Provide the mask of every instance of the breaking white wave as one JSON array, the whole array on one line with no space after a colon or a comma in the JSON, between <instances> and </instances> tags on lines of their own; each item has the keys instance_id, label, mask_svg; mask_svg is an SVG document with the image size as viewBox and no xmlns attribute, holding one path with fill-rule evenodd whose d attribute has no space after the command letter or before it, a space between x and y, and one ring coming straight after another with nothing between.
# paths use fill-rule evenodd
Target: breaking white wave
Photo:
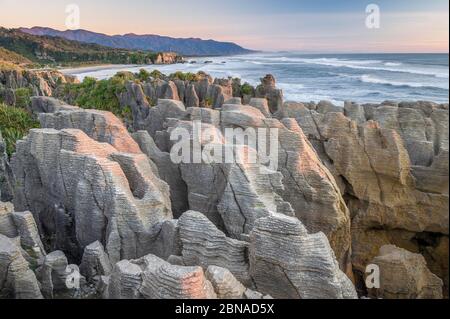
<instances>
[{"instance_id":1,"label":"breaking white wave","mask_svg":"<svg viewBox=\"0 0 450 319\"><path fill-rule=\"evenodd\" d=\"M439 78L449 78L448 68L447 71L441 69L437 70L433 69L423 69L412 67L399 68L395 68L395 66L402 66L402 64L396 63L392 63L387 68L387 63L382 66L376 65L381 61L372 60L362 61L358 61L346 60L334 58L328 59L325 58L321 59L296 59L300 62L305 63L322 65L336 67L345 67L355 69L380 71L397 72L413 74L426 75L433 76Z\"/></svg>"},{"instance_id":2,"label":"breaking white wave","mask_svg":"<svg viewBox=\"0 0 450 319\"><path fill-rule=\"evenodd\" d=\"M387 62L383 65L388 66L392 66L390 67L395 66L401 66L402 64L403 63L388 62Z\"/></svg>"},{"instance_id":3,"label":"breaking white wave","mask_svg":"<svg viewBox=\"0 0 450 319\"><path fill-rule=\"evenodd\" d=\"M420 88L433 88L448 89L448 85L447 87L435 84L429 84L413 82L403 82L385 79L382 79L374 76L368 75L364 75L360 77L360 80L365 83L388 85L401 87Z\"/></svg>"}]
</instances>

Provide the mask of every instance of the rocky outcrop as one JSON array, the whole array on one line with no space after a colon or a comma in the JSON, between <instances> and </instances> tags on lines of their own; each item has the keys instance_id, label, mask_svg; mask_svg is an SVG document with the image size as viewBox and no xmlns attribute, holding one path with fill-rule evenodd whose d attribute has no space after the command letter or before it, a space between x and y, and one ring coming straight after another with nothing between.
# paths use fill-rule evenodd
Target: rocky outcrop
<instances>
[{"instance_id":1,"label":"rocky outcrop","mask_svg":"<svg viewBox=\"0 0 450 319\"><path fill-rule=\"evenodd\" d=\"M15 212L12 204L0 202L0 234L12 239L16 240L23 256L31 266L36 267L42 263L42 261L46 254L45 249L40 237L36 223L31 212Z\"/></svg>"},{"instance_id":2,"label":"rocky outcrop","mask_svg":"<svg viewBox=\"0 0 450 319\"><path fill-rule=\"evenodd\" d=\"M270 74L265 76L265 77L261 79L261 84L256 89L256 98L264 98L268 100L269 109L271 113L275 113L282 106L283 102L283 94L282 90L276 88L276 79Z\"/></svg>"},{"instance_id":3,"label":"rocky outcrop","mask_svg":"<svg viewBox=\"0 0 450 319\"><path fill-rule=\"evenodd\" d=\"M342 268L350 274L350 247L351 243L350 232L350 216L336 181L323 164L304 134L301 128L292 120L286 119L281 122L272 118L267 118L257 109L246 106L231 106L225 105L222 110L222 127L239 127L246 129L253 127L271 129L272 138L277 138L273 142L277 148L275 153L277 157L277 169L282 175L281 183L282 187L278 191L285 202L290 204L295 214L310 232L324 232L328 237ZM284 210L271 210L280 213Z\"/></svg>"},{"instance_id":4,"label":"rocky outcrop","mask_svg":"<svg viewBox=\"0 0 450 319\"><path fill-rule=\"evenodd\" d=\"M278 214L273 214L268 217L262 218L257 221L251 236L250 247L250 273L259 292L270 295L276 298L299 299L310 299L321 298L338 299L343 298L347 299L358 298L355 289L349 278L341 271L326 237L323 233L309 234L305 228L298 219Z\"/></svg>"},{"instance_id":5,"label":"rocky outcrop","mask_svg":"<svg viewBox=\"0 0 450 319\"><path fill-rule=\"evenodd\" d=\"M10 69L4 69L0 70L0 100L3 100L7 105L14 106L19 102L19 96L15 93L19 89L27 89L27 96L52 96L61 84L68 83L74 83L78 81L73 77L64 75L57 71L35 71L17 68L12 68ZM19 105L25 108L26 105Z\"/></svg>"},{"instance_id":6,"label":"rocky outcrop","mask_svg":"<svg viewBox=\"0 0 450 319\"><path fill-rule=\"evenodd\" d=\"M30 268L28 263L23 256L21 252L20 245L14 240L0 234L0 298L27 299L43 299L38 282L34 273Z\"/></svg>"},{"instance_id":7,"label":"rocky outcrop","mask_svg":"<svg viewBox=\"0 0 450 319\"><path fill-rule=\"evenodd\" d=\"M210 124L203 123L199 128L201 137L194 137L193 133L197 128L193 121L171 121L168 131L171 134L179 129L185 129L192 137L192 144L199 144L200 151L205 151L205 147L212 148L216 147L222 151L228 148L227 152L233 154L233 158L243 159L242 164L238 161L231 163L216 162L212 159L206 162L196 163L187 163L183 162L180 164L182 177L188 187L188 200L190 209L198 211L204 214L219 228L226 231L233 238L244 240L250 232L256 219L268 215L271 210L293 215L292 209L288 203L284 202L276 191L282 189L281 176L278 172L270 171L258 162L244 161L248 153L253 155L248 157L257 157L255 150L242 146L226 145L221 132L218 128ZM212 140L217 142L214 147L208 142ZM213 189L210 185L214 185Z\"/></svg>"},{"instance_id":8,"label":"rocky outcrop","mask_svg":"<svg viewBox=\"0 0 450 319\"><path fill-rule=\"evenodd\" d=\"M247 258L248 254L248 243L228 238L220 231L201 213L190 211L182 215L179 221L179 228L180 238L182 242L182 255L184 264L192 266L202 266L205 270L210 266L217 266L226 268L239 280L248 286L251 282L249 275L248 262Z\"/></svg>"},{"instance_id":9,"label":"rocky outcrop","mask_svg":"<svg viewBox=\"0 0 450 319\"><path fill-rule=\"evenodd\" d=\"M152 227L163 221L172 218L169 190L168 186L156 176L147 156L139 152L138 146L122 127L117 127L118 121L113 115L106 113L85 113L76 111L72 113L61 113L47 116L45 121L52 118L56 127L62 128L66 120L74 127L82 128L95 138L115 144L116 149L110 144L97 142L78 129L43 129L31 130L29 136L17 144L17 151L11 161L16 180L14 204L18 210L30 210L35 217L41 234L50 240L49 247L65 251L71 260L80 261L84 248L94 242L99 241L104 245L112 261L116 262L125 258L137 258L152 252L152 243L159 232ZM134 151L137 153L122 153Z\"/></svg>"},{"instance_id":10,"label":"rocky outcrop","mask_svg":"<svg viewBox=\"0 0 450 319\"><path fill-rule=\"evenodd\" d=\"M131 107L133 118L132 126L135 131L144 129L148 125L149 113L152 112L152 106L160 105L160 100L170 100L179 101L188 108L192 107L221 108L223 104L240 102L236 104L241 104L242 96L235 96L235 91L233 87L234 80L230 78L226 79L215 79L204 73L200 72L192 79L186 80L182 80L173 75L169 76L162 75L158 78L151 78L144 82L130 82L125 83L125 91L118 94L118 99L122 107ZM267 87L268 96L274 96L277 101L283 98L281 91L274 88L270 89ZM264 103L258 100L258 106L264 107ZM255 95L247 97L248 101Z\"/></svg>"},{"instance_id":11,"label":"rocky outcrop","mask_svg":"<svg viewBox=\"0 0 450 319\"><path fill-rule=\"evenodd\" d=\"M274 78L268 75L257 90L260 98L242 96L250 90L235 79L213 79L205 74L178 74L151 79L143 83L127 83L121 102L132 100L133 123L130 135L118 119L108 112L81 109L50 98L34 97L30 108L40 120L42 129L34 129L19 143L10 164L5 156L0 172L5 174L16 209L10 204L0 204L0 295L12 298L34 293L48 298L75 297L149 299L220 298L247 299L278 298L356 298L355 281L361 296L381 298L439 298L446 295L448 276L448 106L425 102L412 103L387 101L380 104L345 103L343 108L326 101L315 103L282 102L282 92L276 88ZM381 271L381 289L368 291L363 287L366 269L369 264L378 265ZM79 264L81 289L68 289L69 270L77 267L69 263ZM13 260L26 284L18 277L1 280L10 275L9 267ZM255 145L250 137L259 137Z\"/></svg>"},{"instance_id":12,"label":"rocky outcrop","mask_svg":"<svg viewBox=\"0 0 450 319\"><path fill-rule=\"evenodd\" d=\"M180 63L184 62L184 58L178 54L174 52L161 52L163 53L158 53L156 58L154 60L154 64L173 64Z\"/></svg>"},{"instance_id":13,"label":"rocky outcrop","mask_svg":"<svg viewBox=\"0 0 450 319\"><path fill-rule=\"evenodd\" d=\"M372 260L372 264L377 265L380 271L380 288L370 291L374 297L386 299L443 299L442 290L443 282L427 268L426 262L423 256L419 254L415 254L403 249L390 245L381 247L380 254Z\"/></svg>"},{"instance_id":14,"label":"rocky outcrop","mask_svg":"<svg viewBox=\"0 0 450 319\"><path fill-rule=\"evenodd\" d=\"M109 276L112 270L112 266L110 262L109 257L105 251L103 246L98 240L85 248L82 259L80 267L80 273L89 281L99 281L102 276Z\"/></svg>"},{"instance_id":15,"label":"rocky outcrop","mask_svg":"<svg viewBox=\"0 0 450 319\"><path fill-rule=\"evenodd\" d=\"M210 281L217 295L218 299L242 299L247 289L236 279L228 269L223 268L215 266L209 266L206 273L206 278Z\"/></svg>"},{"instance_id":16,"label":"rocky outcrop","mask_svg":"<svg viewBox=\"0 0 450 319\"><path fill-rule=\"evenodd\" d=\"M217 297L210 282L206 280L203 271L200 267L194 267L174 266L153 255L148 255L138 260L130 261L124 260L116 264L109 280L108 291L108 298L113 299L210 299Z\"/></svg>"},{"instance_id":17,"label":"rocky outcrop","mask_svg":"<svg viewBox=\"0 0 450 319\"><path fill-rule=\"evenodd\" d=\"M54 299L57 293L62 293L68 290L67 284L66 283L68 274L67 269L68 265L68 261L66 257L62 251L54 251L46 256L42 266L37 269L37 276L41 284L44 297L48 299Z\"/></svg>"},{"instance_id":18,"label":"rocky outcrop","mask_svg":"<svg viewBox=\"0 0 450 319\"><path fill-rule=\"evenodd\" d=\"M448 113L444 105L421 103L408 103L395 104L388 101L379 105L368 104L362 105L346 102L343 113L334 109L327 103L319 103L320 112L299 105L285 104L277 116L281 118L294 117L308 138L321 159L334 176L350 210L352 218L352 263L359 277L364 272L366 267L383 245L394 244L418 253L423 252L429 266L448 284L448 252L444 247L448 247Z\"/></svg>"},{"instance_id":19,"label":"rocky outcrop","mask_svg":"<svg viewBox=\"0 0 450 319\"><path fill-rule=\"evenodd\" d=\"M31 110L33 114L38 115L41 113L55 113L61 111L79 110L79 108L75 106L68 105L64 102L55 98L50 97L33 96L31 99Z\"/></svg>"},{"instance_id":20,"label":"rocky outcrop","mask_svg":"<svg viewBox=\"0 0 450 319\"><path fill-rule=\"evenodd\" d=\"M40 113L39 118L42 128L59 130L66 129L76 129L82 131L91 138L101 143L106 143L111 145L119 152L134 154L140 154L142 153L138 145L128 133L121 121L111 113L103 111L93 110L74 109L69 111L50 112L46 113Z\"/></svg>"},{"instance_id":21,"label":"rocky outcrop","mask_svg":"<svg viewBox=\"0 0 450 319\"><path fill-rule=\"evenodd\" d=\"M133 134L133 137L139 145L141 150L154 162L157 168L160 178L167 182L170 187L171 200L173 213L175 218L179 217L188 210L187 187L181 176L181 172L179 166L171 161L169 152L162 152L156 145L152 137L148 133L147 131L139 131Z\"/></svg>"}]
</instances>

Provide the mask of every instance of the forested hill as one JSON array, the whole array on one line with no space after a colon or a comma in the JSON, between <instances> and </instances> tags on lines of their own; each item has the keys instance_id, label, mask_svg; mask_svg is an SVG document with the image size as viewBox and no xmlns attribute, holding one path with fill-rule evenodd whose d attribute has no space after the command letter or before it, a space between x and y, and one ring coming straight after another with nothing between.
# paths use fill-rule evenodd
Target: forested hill
<instances>
[{"instance_id":1,"label":"forested hill","mask_svg":"<svg viewBox=\"0 0 450 319\"><path fill-rule=\"evenodd\" d=\"M111 48L95 44L87 44L58 37L48 36L41 36L29 34L16 29L6 29L0 27L0 47L18 54L35 63L42 65L54 64L65 65L87 64L99 63L103 64L107 63L114 64L142 64L165 63L171 63L180 62L182 58L174 54L167 54L156 52L143 51Z\"/></svg>"},{"instance_id":2,"label":"forested hill","mask_svg":"<svg viewBox=\"0 0 450 319\"><path fill-rule=\"evenodd\" d=\"M92 43L115 48L122 48L136 50L141 50L160 51L164 52L168 51L175 52L185 56L214 56L244 54L254 52L231 42L223 42L212 40L205 40L197 38L175 38L164 36L150 34L142 35L133 34L117 35L109 35L83 30L73 30L61 31L50 28L37 27L31 28L22 28L21 30L30 34L39 35L56 36L85 43Z\"/></svg>"}]
</instances>

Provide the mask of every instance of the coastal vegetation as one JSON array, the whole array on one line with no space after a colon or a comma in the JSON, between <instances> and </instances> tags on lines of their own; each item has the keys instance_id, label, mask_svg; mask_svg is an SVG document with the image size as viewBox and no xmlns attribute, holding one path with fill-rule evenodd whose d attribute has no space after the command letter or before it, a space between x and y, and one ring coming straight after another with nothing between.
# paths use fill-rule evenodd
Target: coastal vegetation
<instances>
[{"instance_id":1,"label":"coastal vegetation","mask_svg":"<svg viewBox=\"0 0 450 319\"><path fill-rule=\"evenodd\" d=\"M5 65L7 64L22 65L29 65L33 63L28 59L17 53L6 49L7 48L0 47L0 66L1 64Z\"/></svg>"},{"instance_id":2,"label":"coastal vegetation","mask_svg":"<svg viewBox=\"0 0 450 319\"><path fill-rule=\"evenodd\" d=\"M111 78L103 80L97 80L93 78L87 77L80 83L71 83L65 84L62 91L62 95L70 102L82 108L92 108L100 110L109 111L122 118L127 117L130 113L120 106L119 95L125 91L125 83L130 80L134 80L134 76L125 72L120 72Z\"/></svg>"},{"instance_id":3,"label":"coastal vegetation","mask_svg":"<svg viewBox=\"0 0 450 319\"><path fill-rule=\"evenodd\" d=\"M0 131L4 141L6 145L6 153L10 156L14 152L15 148L16 142L21 139L26 135L30 129L39 127L39 122L34 119L30 113L26 110L21 108L8 106L0 102Z\"/></svg>"},{"instance_id":4,"label":"coastal vegetation","mask_svg":"<svg viewBox=\"0 0 450 319\"><path fill-rule=\"evenodd\" d=\"M157 63L161 53L157 52L129 50L125 49L116 49L102 46L95 44L88 44L56 37L48 36L40 36L28 34L16 29L10 29L0 28L0 47L4 47L0 52L0 56L5 56L5 60L20 64L27 63L34 63L40 66L69 66L91 64L152 64Z\"/></svg>"}]
</instances>

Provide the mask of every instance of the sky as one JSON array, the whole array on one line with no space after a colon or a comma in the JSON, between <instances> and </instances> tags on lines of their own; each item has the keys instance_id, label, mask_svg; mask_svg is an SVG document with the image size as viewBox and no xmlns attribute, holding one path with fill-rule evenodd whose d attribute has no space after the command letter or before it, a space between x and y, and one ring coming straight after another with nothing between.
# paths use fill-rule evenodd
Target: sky
<instances>
[{"instance_id":1,"label":"sky","mask_svg":"<svg viewBox=\"0 0 450 319\"><path fill-rule=\"evenodd\" d=\"M326 53L389 52L438 52L449 53L449 0L443 0L226 0L163 0L35 0L0 0L0 26L8 28L42 26L63 30L67 29L66 21L67 17L66 6L75 3L80 9L80 28L92 31L109 34L156 34L177 37L194 37L235 42L249 49L276 51L283 50ZM371 3L378 5L380 11L379 28L367 28L366 23L367 16L366 7Z\"/></svg>"}]
</instances>

